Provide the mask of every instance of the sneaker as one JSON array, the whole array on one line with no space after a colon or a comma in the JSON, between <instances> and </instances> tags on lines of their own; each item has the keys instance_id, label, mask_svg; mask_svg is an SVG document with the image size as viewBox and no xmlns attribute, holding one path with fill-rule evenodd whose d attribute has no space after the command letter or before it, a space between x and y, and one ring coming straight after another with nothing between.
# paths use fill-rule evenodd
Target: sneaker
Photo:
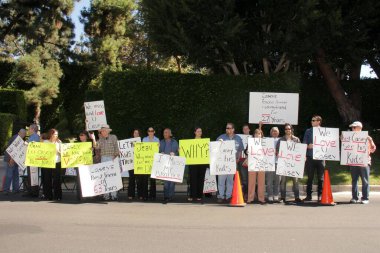
<instances>
[{"instance_id":1,"label":"sneaker","mask_svg":"<svg viewBox=\"0 0 380 253\"><path fill-rule=\"evenodd\" d=\"M224 199L220 198L218 198L217 201L217 203L223 203Z\"/></svg>"},{"instance_id":2,"label":"sneaker","mask_svg":"<svg viewBox=\"0 0 380 253\"><path fill-rule=\"evenodd\" d=\"M369 200L362 200L361 203L364 204L369 204Z\"/></svg>"},{"instance_id":3,"label":"sneaker","mask_svg":"<svg viewBox=\"0 0 380 253\"><path fill-rule=\"evenodd\" d=\"M279 202L279 198L277 197L273 197L273 201L274 203L278 203Z\"/></svg>"},{"instance_id":4,"label":"sneaker","mask_svg":"<svg viewBox=\"0 0 380 253\"><path fill-rule=\"evenodd\" d=\"M358 200L353 198L353 199L350 200L351 205L352 204L356 204L358 201Z\"/></svg>"}]
</instances>

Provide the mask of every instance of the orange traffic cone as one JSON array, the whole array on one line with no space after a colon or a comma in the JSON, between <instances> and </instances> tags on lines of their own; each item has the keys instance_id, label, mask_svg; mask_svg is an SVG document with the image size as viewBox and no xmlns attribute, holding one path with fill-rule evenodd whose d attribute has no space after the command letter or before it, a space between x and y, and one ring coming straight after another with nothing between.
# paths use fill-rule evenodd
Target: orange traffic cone
<instances>
[{"instance_id":1,"label":"orange traffic cone","mask_svg":"<svg viewBox=\"0 0 380 253\"><path fill-rule=\"evenodd\" d=\"M328 169L325 169L324 178L324 183L323 188L322 195L320 203L323 205L335 205L332 194L330 181Z\"/></svg>"},{"instance_id":2,"label":"orange traffic cone","mask_svg":"<svg viewBox=\"0 0 380 253\"><path fill-rule=\"evenodd\" d=\"M232 196L230 204L230 206L234 206L243 207L247 204L244 201L242 191L241 182L240 184L240 179L238 171L236 171L234 183Z\"/></svg>"}]
</instances>

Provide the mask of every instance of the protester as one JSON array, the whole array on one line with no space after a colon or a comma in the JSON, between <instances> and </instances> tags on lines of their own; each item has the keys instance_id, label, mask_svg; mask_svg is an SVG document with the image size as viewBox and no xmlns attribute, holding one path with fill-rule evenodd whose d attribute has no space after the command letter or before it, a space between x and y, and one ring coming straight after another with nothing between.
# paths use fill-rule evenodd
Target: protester
<instances>
[{"instance_id":1,"label":"protester","mask_svg":"<svg viewBox=\"0 0 380 253\"><path fill-rule=\"evenodd\" d=\"M246 200L247 202L248 190L248 170L246 166L243 166L244 160L246 159L246 155L244 151L244 149L241 153L241 155L238 163L237 166L239 173L241 181L242 186L242 190L245 202ZM250 135L250 129L249 124L244 124L242 128L242 133L245 135ZM248 147L246 146L242 148L246 149Z\"/></svg>"},{"instance_id":2,"label":"protester","mask_svg":"<svg viewBox=\"0 0 380 253\"><path fill-rule=\"evenodd\" d=\"M265 176L266 182L266 184L267 198L269 202L279 202L278 196L279 194L280 176L276 174L277 168L277 161L278 159L276 155L275 162L275 171L267 171ZM270 135L274 140L274 146L276 147L279 140L279 131L278 127L272 127L270 131Z\"/></svg>"},{"instance_id":3,"label":"protester","mask_svg":"<svg viewBox=\"0 0 380 253\"><path fill-rule=\"evenodd\" d=\"M134 172L134 170L129 170L128 173L129 173L128 188L128 200L132 200L135 198L136 188L136 178ZM132 136L133 138L137 138L141 137L141 131L138 129L134 129L132 132Z\"/></svg>"}]
</instances>

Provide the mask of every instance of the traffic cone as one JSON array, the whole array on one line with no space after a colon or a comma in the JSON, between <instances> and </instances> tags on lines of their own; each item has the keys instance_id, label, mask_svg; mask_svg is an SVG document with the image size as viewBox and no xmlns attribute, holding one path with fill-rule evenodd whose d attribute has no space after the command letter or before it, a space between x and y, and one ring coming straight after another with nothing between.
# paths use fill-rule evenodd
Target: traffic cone
<instances>
[{"instance_id":1,"label":"traffic cone","mask_svg":"<svg viewBox=\"0 0 380 253\"><path fill-rule=\"evenodd\" d=\"M325 169L324 178L324 183L323 188L322 195L321 199L320 204L325 205L335 205L332 194L330 180L328 169Z\"/></svg>"},{"instance_id":2,"label":"traffic cone","mask_svg":"<svg viewBox=\"0 0 380 253\"><path fill-rule=\"evenodd\" d=\"M238 171L236 171L234 183L232 196L230 204L230 206L234 206L243 207L247 204L244 201L242 191L241 182L240 184L240 179Z\"/></svg>"}]
</instances>

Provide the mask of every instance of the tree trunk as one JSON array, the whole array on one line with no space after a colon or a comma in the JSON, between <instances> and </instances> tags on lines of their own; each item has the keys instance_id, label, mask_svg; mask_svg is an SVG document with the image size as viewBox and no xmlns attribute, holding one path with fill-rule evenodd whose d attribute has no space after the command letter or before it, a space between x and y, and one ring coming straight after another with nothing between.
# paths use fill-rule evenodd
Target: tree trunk
<instances>
[{"instance_id":1,"label":"tree trunk","mask_svg":"<svg viewBox=\"0 0 380 253\"><path fill-rule=\"evenodd\" d=\"M327 63L325 57L325 53L323 49L319 49L316 57L316 61L324 79L324 80L328 87L336 103L337 109L343 121L347 124L351 122L356 120L360 120L360 111L356 109L346 95L337 77L329 63Z\"/></svg>"},{"instance_id":2,"label":"tree trunk","mask_svg":"<svg viewBox=\"0 0 380 253\"><path fill-rule=\"evenodd\" d=\"M175 56L176 61L177 65L177 69L179 73L182 73L181 66L181 61L179 56Z\"/></svg>"},{"instance_id":3,"label":"tree trunk","mask_svg":"<svg viewBox=\"0 0 380 253\"><path fill-rule=\"evenodd\" d=\"M263 61L263 65L264 73L268 75L270 74L269 64L269 60L268 62L267 58L264 57L262 60Z\"/></svg>"},{"instance_id":4,"label":"tree trunk","mask_svg":"<svg viewBox=\"0 0 380 253\"><path fill-rule=\"evenodd\" d=\"M284 54L282 55L280 60L275 69L274 72L275 73L279 72L280 70L284 68L286 57L286 53L282 53Z\"/></svg>"},{"instance_id":5,"label":"tree trunk","mask_svg":"<svg viewBox=\"0 0 380 253\"><path fill-rule=\"evenodd\" d=\"M374 71L378 78L380 78L380 63L376 60L374 56L373 57L372 55L367 58L368 62L369 63L371 67Z\"/></svg>"},{"instance_id":6,"label":"tree trunk","mask_svg":"<svg viewBox=\"0 0 380 253\"><path fill-rule=\"evenodd\" d=\"M41 105L39 104L35 104L35 111L34 122L35 124L40 125L40 119L41 109Z\"/></svg>"},{"instance_id":7,"label":"tree trunk","mask_svg":"<svg viewBox=\"0 0 380 253\"><path fill-rule=\"evenodd\" d=\"M230 71L228 66L226 65L224 65L222 66L227 75L231 75L231 71Z\"/></svg>"},{"instance_id":8,"label":"tree trunk","mask_svg":"<svg viewBox=\"0 0 380 253\"><path fill-rule=\"evenodd\" d=\"M357 63L353 63L352 66L350 76L350 80L360 80L361 66L361 62Z\"/></svg>"},{"instance_id":9,"label":"tree trunk","mask_svg":"<svg viewBox=\"0 0 380 253\"><path fill-rule=\"evenodd\" d=\"M237 67L235 62L234 61L230 63L228 63L226 64L230 66L232 70L234 75L240 75L240 73Z\"/></svg>"}]
</instances>

